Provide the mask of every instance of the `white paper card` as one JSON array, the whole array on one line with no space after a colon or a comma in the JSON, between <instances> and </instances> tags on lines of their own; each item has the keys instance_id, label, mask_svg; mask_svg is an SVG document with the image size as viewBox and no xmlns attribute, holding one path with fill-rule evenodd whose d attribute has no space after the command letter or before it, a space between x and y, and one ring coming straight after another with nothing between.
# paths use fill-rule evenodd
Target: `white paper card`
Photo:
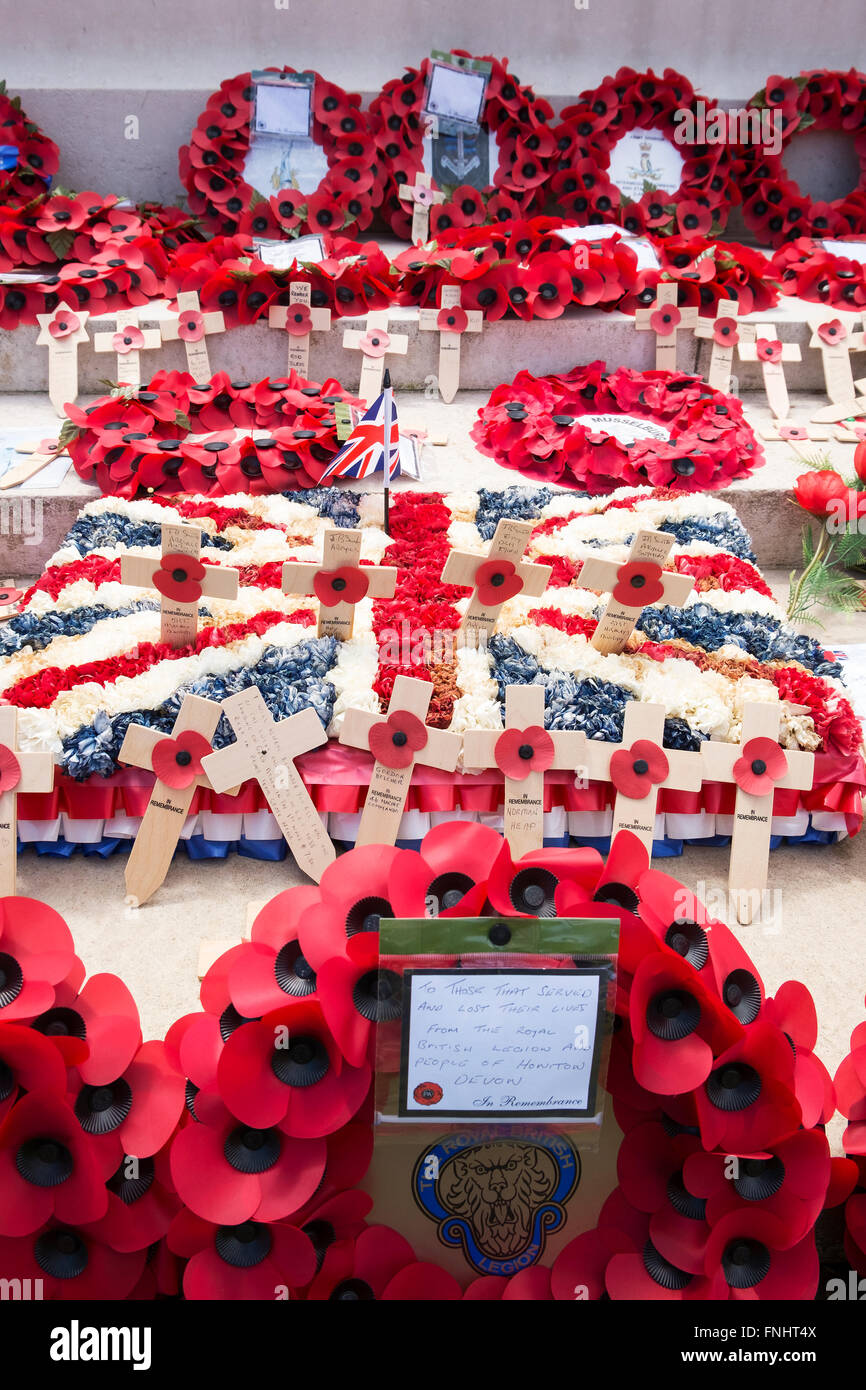
<instances>
[{"instance_id":1,"label":"white paper card","mask_svg":"<svg viewBox=\"0 0 866 1390\"><path fill-rule=\"evenodd\" d=\"M456 69L440 63L433 63L430 76L425 110L440 119L451 119L467 125L477 125L480 120L487 81L487 73Z\"/></svg>"},{"instance_id":2,"label":"white paper card","mask_svg":"<svg viewBox=\"0 0 866 1390\"><path fill-rule=\"evenodd\" d=\"M616 143L611 152L608 176L621 192L634 201L639 201L648 187L673 194L681 184L684 159L676 147L658 130L637 128L625 135Z\"/></svg>"},{"instance_id":3,"label":"white paper card","mask_svg":"<svg viewBox=\"0 0 866 1390\"><path fill-rule=\"evenodd\" d=\"M628 415L603 414L577 416L577 423L588 430L609 435L628 446L641 439L651 439L659 441L666 441L670 439L670 432L656 423Z\"/></svg>"},{"instance_id":4,"label":"white paper card","mask_svg":"<svg viewBox=\"0 0 866 1390\"><path fill-rule=\"evenodd\" d=\"M866 242L835 240L830 239L821 241L822 248L829 253L850 259L860 264L866 264Z\"/></svg>"},{"instance_id":5,"label":"white paper card","mask_svg":"<svg viewBox=\"0 0 866 1390\"><path fill-rule=\"evenodd\" d=\"M254 133L298 138L309 137L312 89L309 84L287 84L256 83Z\"/></svg>"},{"instance_id":6,"label":"white paper card","mask_svg":"<svg viewBox=\"0 0 866 1390\"><path fill-rule=\"evenodd\" d=\"M254 239L254 245L257 256L268 265L276 269L289 269L294 261L317 265L327 257L321 236L307 235L295 239L278 241L265 239Z\"/></svg>"},{"instance_id":7,"label":"white paper card","mask_svg":"<svg viewBox=\"0 0 866 1390\"><path fill-rule=\"evenodd\" d=\"M591 970L405 970L404 975L404 1031L400 1108L401 1116L424 1116L435 1121L441 1118L537 1116L587 1117L593 1096L601 982L599 971Z\"/></svg>"}]
</instances>

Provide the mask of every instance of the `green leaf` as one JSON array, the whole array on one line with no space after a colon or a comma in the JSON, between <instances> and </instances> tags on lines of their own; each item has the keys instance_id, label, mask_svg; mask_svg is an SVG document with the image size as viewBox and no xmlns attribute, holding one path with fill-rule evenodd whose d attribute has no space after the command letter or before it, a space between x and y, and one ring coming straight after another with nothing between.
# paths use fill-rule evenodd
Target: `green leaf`
<instances>
[{"instance_id":1,"label":"green leaf","mask_svg":"<svg viewBox=\"0 0 866 1390\"><path fill-rule=\"evenodd\" d=\"M250 210L267 201L267 200L258 190L252 189L250 197Z\"/></svg>"},{"instance_id":2,"label":"green leaf","mask_svg":"<svg viewBox=\"0 0 866 1390\"><path fill-rule=\"evenodd\" d=\"M70 419L65 419L59 433L59 444L64 447L76 439L85 432L82 428L76 425Z\"/></svg>"},{"instance_id":3,"label":"green leaf","mask_svg":"<svg viewBox=\"0 0 866 1390\"><path fill-rule=\"evenodd\" d=\"M191 432L192 427L190 418L185 412L178 410L175 413L175 424L177 428L186 432Z\"/></svg>"},{"instance_id":4,"label":"green leaf","mask_svg":"<svg viewBox=\"0 0 866 1390\"><path fill-rule=\"evenodd\" d=\"M67 257L75 240L75 230L64 228L46 234L46 240L57 261L64 261Z\"/></svg>"}]
</instances>

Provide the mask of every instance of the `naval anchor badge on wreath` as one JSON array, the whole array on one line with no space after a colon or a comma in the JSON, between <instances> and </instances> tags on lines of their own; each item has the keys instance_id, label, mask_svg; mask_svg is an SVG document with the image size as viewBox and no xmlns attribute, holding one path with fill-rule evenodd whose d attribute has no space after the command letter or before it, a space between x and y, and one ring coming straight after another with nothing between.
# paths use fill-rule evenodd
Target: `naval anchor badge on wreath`
<instances>
[{"instance_id":1,"label":"naval anchor badge on wreath","mask_svg":"<svg viewBox=\"0 0 866 1390\"><path fill-rule=\"evenodd\" d=\"M510 1276L542 1259L547 1236L559 1230L566 1219L565 1207L580 1181L581 1167L578 1154L564 1135L521 1128L519 1134L505 1135L500 1131L447 1134L422 1150L412 1176L413 1197L424 1214L437 1223L438 1240L446 1247L461 1249L468 1263L482 1275Z\"/></svg>"}]
</instances>

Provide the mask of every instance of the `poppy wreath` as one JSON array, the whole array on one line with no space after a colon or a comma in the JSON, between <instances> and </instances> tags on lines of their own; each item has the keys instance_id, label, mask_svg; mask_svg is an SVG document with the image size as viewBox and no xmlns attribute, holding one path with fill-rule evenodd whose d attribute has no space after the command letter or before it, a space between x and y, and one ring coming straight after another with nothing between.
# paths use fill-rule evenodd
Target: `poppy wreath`
<instances>
[{"instance_id":1,"label":"poppy wreath","mask_svg":"<svg viewBox=\"0 0 866 1390\"><path fill-rule=\"evenodd\" d=\"M323 240L327 257L319 264L296 263L287 270L273 268L257 256L248 236L218 237L203 243L188 243L173 253L165 282L166 294L171 298L181 291L197 290L203 311L220 310L228 328L253 322L266 315L270 305L289 304L289 282L297 281L311 285L311 308L328 308L334 317L363 316L370 311L385 308L394 302L398 278L378 244L325 234Z\"/></svg>"},{"instance_id":2,"label":"poppy wreath","mask_svg":"<svg viewBox=\"0 0 866 1390\"><path fill-rule=\"evenodd\" d=\"M213 233L230 236L237 232L269 238L328 232L353 232L369 226L382 197L384 178L365 114L360 111L360 99L314 73L312 140L325 151L329 171L312 195L286 187L268 199L244 180L244 165L250 145L250 124L256 95L250 72L223 81L218 91L211 95L192 132L190 143L179 150L180 177L189 194L189 208ZM292 74L297 71L288 66L264 70Z\"/></svg>"},{"instance_id":3,"label":"poppy wreath","mask_svg":"<svg viewBox=\"0 0 866 1390\"><path fill-rule=\"evenodd\" d=\"M825 249L821 242L808 237L800 237L785 243L775 251L771 263L773 275L779 283L782 294L797 296L808 301L851 311L861 310L866 303L866 266L856 259Z\"/></svg>"},{"instance_id":4,"label":"poppy wreath","mask_svg":"<svg viewBox=\"0 0 866 1390\"><path fill-rule=\"evenodd\" d=\"M866 1019L856 1026L851 1035L849 1050L836 1073L834 1080L838 1109L848 1122L842 1137L842 1147L855 1171L853 1189L844 1209L844 1254L848 1264L862 1277L866 1276ZM847 1290L839 1295L844 1298L852 1296Z\"/></svg>"},{"instance_id":5,"label":"poppy wreath","mask_svg":"<svg viewBox=\"0 0 866 1390\"><path fill-rule=\"evenodd\" d=\"M397 302L420 307L438 305L440 285L458 283L462 286L461 307L480 310L489 322L510 314L523 319L559 317L570 303L607 308L615 308L624 295L633 293L638 282L636 256L624 239L616 238L570 246L557 233L563 219L538 216L489 226L454 229L438 234L426 245L407 248L396 257L393 265L400 274Z\"/></svg>"},{"instance_id":6,"label":"poppy wreath","mask_svg":"<svg viewBox=\"0 0 866 1390\"><path fill-rule=\"evenodd\" d=\"M170 1141L168 1179L179 1204L162 1239L186 1299L273 1299L275 1285L288 1286L288 1297L316 1301L573 1299L580 1284L591 1299L811 1299L819 1286L815 1226L823 1208L845 1202L856 1175L847 1159L832 1159L823 1127L835 1111L834 1085L814 1051L818 1020L806 986L789 980L769 998L754 964L733 933L674 878L650 869L646 851L628 831L616 837L606 862L595 849L543 849L514 860L500 834L488 826L451 821L427 833L417 851L374 845L348 851L314 886L288 888L260 910L247 941L222 954L201 982L202 1011L180 1018L165 1037L165 1053L185 1086L186 1110ZM414 1250L399 1232L377 1223L364 1178L372 1156L372 1079L375 1066L397 1065L402 1011L401 976L379 960L381 920L432 916L513 918L560 915L621 921L613 1043L606 1085L622 1135L614 1188L591 1225L548 1258L511 1277L462 1278Z\"/></svg>"},{"instance_id":7,"label":"poppy wreath","mask_svg":"<svg viewBox=\"0 0 866 1390\"><path fill-rule=\"evenodd\" d=\"M482 131L496 134L499 162L491 184L481 191L468 185L443 187L447 199L430 209L431 234L521 217L542 206L550 162L556 147L550 124L554 109L507 70L508 59L499 60L487 54L483 60L492 64L480 126ZM426 57L418 68L408 67L401 77L388 81L370 106L370 122L387 178L381 214L397 235L410 239L412 218L411 206L400 201L397 191L400 186L413 183L415 175L423 172L424 124L422 118L425 88L432 61ZM472 58L466 50L452 49L454 57Z\"/></svg>"},{"instance_id":8,"label":"poppy wreath","mask_svg":"<svg viewBox=\"0 0 866 1390\"><path fill-rule=\"evenodd\" d=\"M8 96L5 82L0 82L0 199L0 204L9 208L25 205L49 188L59 163L59 151L57 145L29 120L22 109L20 98Z\"/></svg>"},{"instance_id":9,"label":"poppy wreath","mask_svg":"<svg viewBox=\"0 0 866 1390\"><path fill-rule=\"evenodd\" d=\"M686 492L716 490L735 478L747 476L764 462L764 454L745 418L740 401L687 374L620 368L608 373L603 362L595 362L564 374L538 378L522 370L510 385L496 386L486 405L480 408L471 434L481 452L528 477L599 495L621 486L647 484ZM632 438L616 436L618 416L625 417L621 428L634 431ZM641 424L646 425L649 438L641 436ZM666 437L656 438L657 426Z\"/></svg>"},{"instance_id":10,"label":"poppy wreath","mask_svg":"<svg viewBox=\"0 0 866 1390\"><path fill-rule=\"evenodd\" d=\"M188 372L159 372L146 387L102 397L84 409L70 403L62 434L79 477L97 483L103 495L134 496L200 493L206 496L240 493L288 492L317 486L327 466L339 448L333 407L337 402L362 403L344 391L336 379L314 384L294 373L282 378L250 382L232 382L226 373L217 373L208 383L196 383ZM271 431L267 436L248 434L252 429Z\"/></svg>"},{"instance_id":11,"label":"poppy wreath","mask_svg":"<svg viewBox=\"0 0 866 1390\"><path fill-rule=\"evenodd\" d=\"M649 231L657 235L676 234L682 237L706 236L724 229L732 204L740 200L735 179L737 166L732 147L727 142L676 146L686 154L679 187L672 193L649 188L638 201L626 198L609 176L612 150L623 136L636 130L657 130L672 143L679 128L674 113L687 111L697 118L700 103L704 112L714 105L696 94L689 80L674 70L666 68L662 76L621 67L614 77L606 77L599 87L581 93L576 104L562 110L563 147L547 188L551 202L582 223L618 223L634 235Z\"/></svg>"},{"instance_id":12,"label":"poppy wreath","mask_svg":"<svg viewBox=\"0 0 866 1390\"><path fill-rule=\"evenodd\" d=\"M631 313L654 302L659 283L675 282L678 308L695 307L701 316L714 317L721 299L735 299L741 315L771 309L779 300L779 275L760 251L737 243L698 237L672 236L652 239L661 269L644 269L636 274L633 289L615 306L622 312Z\"/></svg>"},{"instance_id":13,"label":"poppy wreath","mask_svg":"<svg viewBox=\"0 0 866 1390\"><path fill-rule=\"evenodd\" d=\"M769 113L781 130L782 150L778 155L768 154L761 145L741 147L741 184L744 222L761 241L778 247L794 239L813 236L830 238L866 232L866 75L852 69L848 72L820 70L807 71L792 79L772 75L748 105ZM842 197L827 202L811 200L787 172L784 161L784 150L793 137L807 129L838 130L851 134L861 171L857 187Z\"/></svg>"}]
</instances>

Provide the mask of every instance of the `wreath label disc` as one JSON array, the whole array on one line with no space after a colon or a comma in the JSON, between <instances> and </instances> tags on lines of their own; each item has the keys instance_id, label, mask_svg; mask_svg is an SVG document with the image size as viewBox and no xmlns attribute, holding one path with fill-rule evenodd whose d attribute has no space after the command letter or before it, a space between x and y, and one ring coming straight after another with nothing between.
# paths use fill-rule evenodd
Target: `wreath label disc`
<instances>
[{"instance_id":1,"label":"wreath label disc","mask_svg":"<svg viewBox=\"0 0 866 1390\"><path fill-rule=\"evenodd\" d=\"M683 178L684 158L662 131L650 128L636 128L623 135L611 150L608 174L611 180L625 196L634 201L640 201L647 189L657 189L669 194L675 193L680 187Z\"/></svg>"},{"instance_id":2,"label":"wreath label disc","mask_svg":"<svg viewBox=\"0 0 866 1390\"><path fill-rule=\"evenodd\" d=\"M664 442L670 440L672 434L663 426L631 415L599 414L579 416L577 422L583 427L594 432L611 436L628 447L641 439L652 439Z\"/></svg>"}]
</instances>

